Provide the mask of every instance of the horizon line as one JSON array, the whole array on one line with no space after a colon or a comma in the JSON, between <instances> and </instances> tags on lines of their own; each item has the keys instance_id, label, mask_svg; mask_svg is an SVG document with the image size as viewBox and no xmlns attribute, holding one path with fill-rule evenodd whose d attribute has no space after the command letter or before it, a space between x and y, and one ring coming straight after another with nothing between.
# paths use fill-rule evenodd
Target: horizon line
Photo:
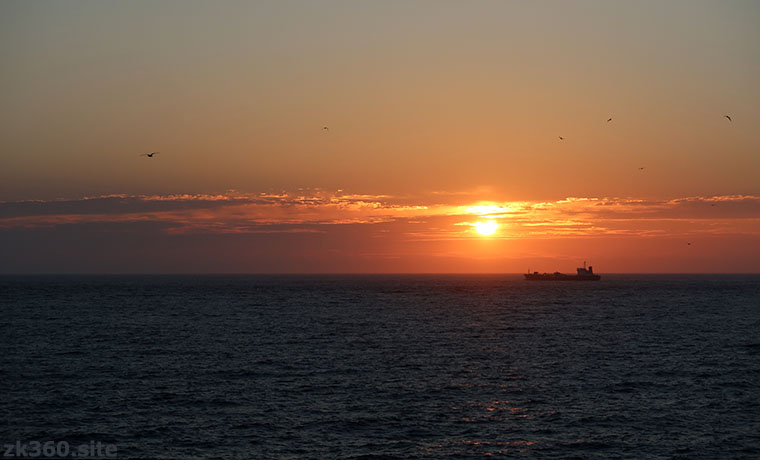
<instances>
[{"instance_id":1,"label":"horizon line","mask_svg":"<svg viewBox=\"0 0 760 460\"><path fill-rule=\"evenodd\" d=\"M59 273L29 273L0 273L0 277L29 276L521 276L529 272L401 272L208 272L204 273L192 272L105 272L101 273L83 272ZM709 276L722 275L760 275L760 272L610 272L598 274L603 276L638 275L704 275ZM553 272L538 272L542 273L555 273Z\"/></svg>"}]
</instances>

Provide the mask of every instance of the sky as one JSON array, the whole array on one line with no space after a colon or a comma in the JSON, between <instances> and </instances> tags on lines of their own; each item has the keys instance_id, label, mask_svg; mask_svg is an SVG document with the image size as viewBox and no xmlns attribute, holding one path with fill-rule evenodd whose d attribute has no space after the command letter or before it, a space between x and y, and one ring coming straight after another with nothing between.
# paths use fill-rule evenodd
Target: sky
<instances>
[{"instance_id":1,"label":"sky","mask_svg":"<svg viewBox=\"0 0 760 460\"><path fill-rule=\"evenodd\" d=\"M600 273L760 273L760 21L760 3L753 1L336 1L168 1L7 2L0 2L0 243L0 273L519 273L527 270L572 272L586 260ZM497 224L490 236L477 232L483 222Z\"/></svg>"}]
</instances>

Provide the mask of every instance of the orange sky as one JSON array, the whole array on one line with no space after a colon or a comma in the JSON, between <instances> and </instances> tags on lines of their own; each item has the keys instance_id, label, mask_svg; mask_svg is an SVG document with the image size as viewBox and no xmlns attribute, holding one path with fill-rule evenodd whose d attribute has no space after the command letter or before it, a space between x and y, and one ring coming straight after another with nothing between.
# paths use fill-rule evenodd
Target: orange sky
<instances>
[{"instance_id":1,"label":"orange sky","mask_svg":"<svg viewBox=\"0 0 760 460\"><path fill-rule=\"evenodd\" d=\"M25 271L36 272L38 266L67 267L74 272L265 272L521 272L529 269L570 271L586 259L605 272L754 272L760 259L760 197L738 195L655 200L608 198L570 198L554 201L474 202L487 189L455 194L435 193L424 196L374 196L312 190L295 192L248 194L231 191L220 195L186 195L152 196L111 195L74 200L34 201L0 204L0 234L4 234L6 260ZM493 222L499 227L487 237L476 232L477 222Z\"/></svg>"},{"instance_id":2,"label":"orange sky","mask_svg":"<svg viewBox=\"0 0 760 460\"><path fill-rule=\"evenodd\" d=\"M570 271L587 259L600 272L760 272L760 28L760 4L750 1L526 2L366 1L44 3L9 0L0 4L0 92L0 248L6 256L1 272L521 272L529 269ZM472 224L489 220L500 225L492 236L477 235ZM138 155L152 150L162 152L151 160Z\"/></svg>"}]
</instances>

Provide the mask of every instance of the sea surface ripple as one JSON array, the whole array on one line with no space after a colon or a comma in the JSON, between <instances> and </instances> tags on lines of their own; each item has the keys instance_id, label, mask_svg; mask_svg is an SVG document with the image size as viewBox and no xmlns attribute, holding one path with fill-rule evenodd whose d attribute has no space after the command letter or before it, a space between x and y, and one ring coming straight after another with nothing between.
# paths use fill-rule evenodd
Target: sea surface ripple
<instances>
[{"instance_id":1,"label":"sea surface ripple","mask_svg":"<svg viewBox=\"0 0 760 460\"><path fill-rule=\"evenodd\" d=\"M760 275L605 276L600 282L526 282L515 276L476 275L368 276L0 276L0 376L0 442L5 443L54 440L74 444L95 441L117 445L119 458L182 459L428 459L496 456L520 458L677 459L760 458Z\"/></svg>"}]
</instances>

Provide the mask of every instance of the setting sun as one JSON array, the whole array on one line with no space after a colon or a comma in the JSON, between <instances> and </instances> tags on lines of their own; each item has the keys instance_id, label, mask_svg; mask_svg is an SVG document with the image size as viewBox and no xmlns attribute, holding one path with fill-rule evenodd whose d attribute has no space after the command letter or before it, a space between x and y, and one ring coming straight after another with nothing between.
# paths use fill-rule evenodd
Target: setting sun
<instances>
[{"instance_id":1,"label":"setting sun","mask_svg":"<svg viewBox=\"0 0 760 460\"><path fill-rule=\"evenodd\" d=\"M499 225L492 221L487 222L478 222L474 224L476 231L481 235L487 236L491 235L495 232Z\"/></svg>"}]
</instances>

